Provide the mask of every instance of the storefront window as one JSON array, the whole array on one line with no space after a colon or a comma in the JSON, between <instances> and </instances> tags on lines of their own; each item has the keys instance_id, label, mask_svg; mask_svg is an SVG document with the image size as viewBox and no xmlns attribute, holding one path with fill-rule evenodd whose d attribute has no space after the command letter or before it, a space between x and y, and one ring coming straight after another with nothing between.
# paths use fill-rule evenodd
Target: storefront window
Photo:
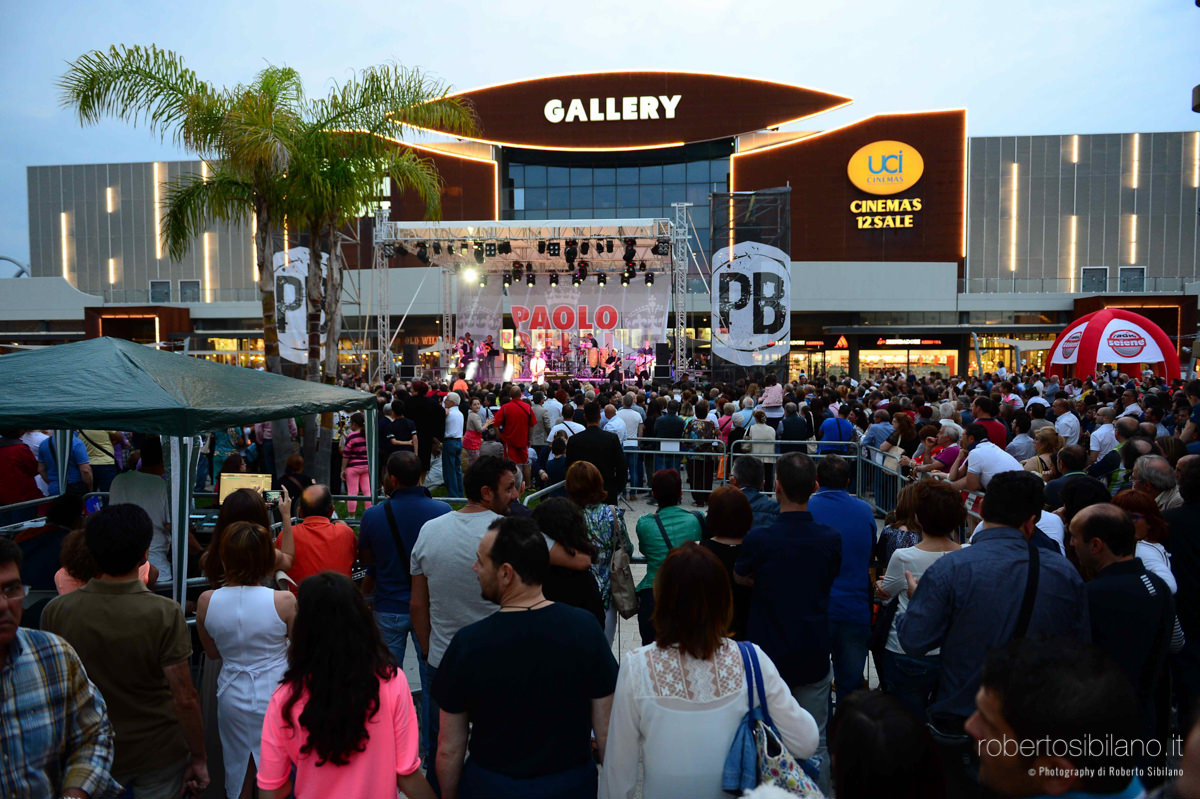
<instances>
[{"instance_id":1,"label":"storefront window","mask_svg":"<svg viewBox=\"0 0 1200 799\"><path fill-rule=\"evenodd\" d=\"M980 350L978 355L973 345L969 350L967 370L972 373L978 372L981 363L983 372L995 373L1002 364L1008 371L1019 371L1025 368L1044 370L1048 348L1055 338L1055 333L1022 333L1004 337L994 336L979 337ZM1047 349L1016 349L1008 342L1013 340L1037 342L1043 345Z\"/></svg>"},{"instance_id":2,"label":"storefront window","mask_svg":"<svg viewBox=\"0 0 1200 799\"><path fill-rule=\"evenodd\" d=\"M881 372L903 371L926 377L934 372L946 375L957 374L958 354L956 350L910 349L891 349L861 350L859 354L859 370L862 375L875 375Z\"/></svg>"}]
</instances>

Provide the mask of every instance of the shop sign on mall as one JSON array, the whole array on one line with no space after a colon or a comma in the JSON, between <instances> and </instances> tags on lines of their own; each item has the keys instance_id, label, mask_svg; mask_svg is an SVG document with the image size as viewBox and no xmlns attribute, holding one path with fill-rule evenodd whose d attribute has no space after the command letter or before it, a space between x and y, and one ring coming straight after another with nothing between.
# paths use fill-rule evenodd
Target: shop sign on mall
<instances>
[{"instance_id":1,"label":"shop sign on mall","mask_svg":"<svg viewBox=\"0 0 1200 799\"><path fill-rule=\"evenodd\" d=\"M878 195L891 195L909 189L919 181L924 171L924 161L920 153L912 146L898 141L884 140L870 143L858 149L850 158L847 168L848 177L855 187L867 193ZM855 218L857 229L894 229L914 227L915 214L922 210L923 200L919 198L861 199L850 202L850 210Z\"/></svg>"},{"instance_id":2,"label":"shop sign on mall","mask_svg":"<svg viewBox=\"0 0 1200 799\"><path fill-rule=\"evenodd\" d=\"M650 95L615 97L591 97L586 100L575 98L565 102L559 99L551 99L544 105L544 116L551 123L593 122L660 119L660 104L662 119L675 119L676 109L682 98L681 94L669 95Z\"/></svg>"}]
</instances>

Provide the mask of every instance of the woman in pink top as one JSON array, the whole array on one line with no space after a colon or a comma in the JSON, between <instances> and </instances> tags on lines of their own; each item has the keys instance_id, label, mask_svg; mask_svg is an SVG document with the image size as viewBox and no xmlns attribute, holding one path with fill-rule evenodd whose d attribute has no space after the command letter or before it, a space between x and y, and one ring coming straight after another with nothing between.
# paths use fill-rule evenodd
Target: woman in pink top
<instances>
[{"instance_id":1,"label":"woman in pink top","mask_svg":"<svg viewBox=\"0 0 1200 799\"><path fill-rule=\"evenodd\" d=\"M395 799L398 787L409 799L432 799L436 796L420 770L418 725L407 679L391 659L363 597L347 576L325 571L301 583L286 671L268 706L263 726L258 786L266 799L290 795L290 770L296 768L296 799L311 797L354 797L358 799Z\"/></svg>"}]
</instances>

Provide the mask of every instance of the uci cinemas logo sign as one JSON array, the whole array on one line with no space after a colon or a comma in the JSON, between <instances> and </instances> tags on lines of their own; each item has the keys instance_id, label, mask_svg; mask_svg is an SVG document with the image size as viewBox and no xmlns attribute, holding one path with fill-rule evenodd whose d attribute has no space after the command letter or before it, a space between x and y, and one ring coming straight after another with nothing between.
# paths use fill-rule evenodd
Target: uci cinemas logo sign
<instances>
[{"instance_id":1,"label":"uci cinemas logo sign","mask_svg":"<svg viewBox=\"0 0 1200 799\"><path fill-rule=\"evenodd\" d=\"M677 108L682 98L681 94L669 95L638 95L634 96L577 98L567 100L551 99L544 106L543 115L551 123L622 121L657 119L675 119Z\"/></svg>"},{"instance_id":2,"label":"uci cinemas logo sign","mask_svg":"<svg viewBox=\"0 0 1200 799\"><path fill-rule=\"evenodd\" d=\"M850 181L860 190L877 195L891 195L909 189L919 181L924 171L924 161L919 152L910 145L898 141L882 140L865 145L855 152L849 160L847 170Z\"/></svg>"}]
</instances>

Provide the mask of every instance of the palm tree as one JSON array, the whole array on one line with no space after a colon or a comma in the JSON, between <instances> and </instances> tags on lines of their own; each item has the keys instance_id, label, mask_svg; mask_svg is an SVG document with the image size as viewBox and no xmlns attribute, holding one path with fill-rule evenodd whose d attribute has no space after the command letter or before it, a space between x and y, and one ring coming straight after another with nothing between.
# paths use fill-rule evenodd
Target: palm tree
<instances>
[{"instance_id":1,"label":"palm tree","mask_svg":"<svg viewBox=\"0 0 1200 799\"><path fill-rule=\"evenodd\" d=\"M289 153L283 143L286 132L292 128L302 96L298 73L287 67L269 67L261 71L250 85L221 90L198 78L177 54L151 46L113 46L106 51L92 51L73 61L59 83L63 105L75 111L82 125L95 124L105 117L116 117L135 125L144 124L163 139L192 151L211 164L221 176L209 192L190 177L168 191L182 206L173 216L169 206L165 237L173 258L182 257L197 234L215 219L242 219L248 210L256 217L256 250L263 321L265 362L269 371L281 373L275 303L275 284L272 264L272 236L279 226L280 179L286 171Z\"/></svg>"}]
</instances>

